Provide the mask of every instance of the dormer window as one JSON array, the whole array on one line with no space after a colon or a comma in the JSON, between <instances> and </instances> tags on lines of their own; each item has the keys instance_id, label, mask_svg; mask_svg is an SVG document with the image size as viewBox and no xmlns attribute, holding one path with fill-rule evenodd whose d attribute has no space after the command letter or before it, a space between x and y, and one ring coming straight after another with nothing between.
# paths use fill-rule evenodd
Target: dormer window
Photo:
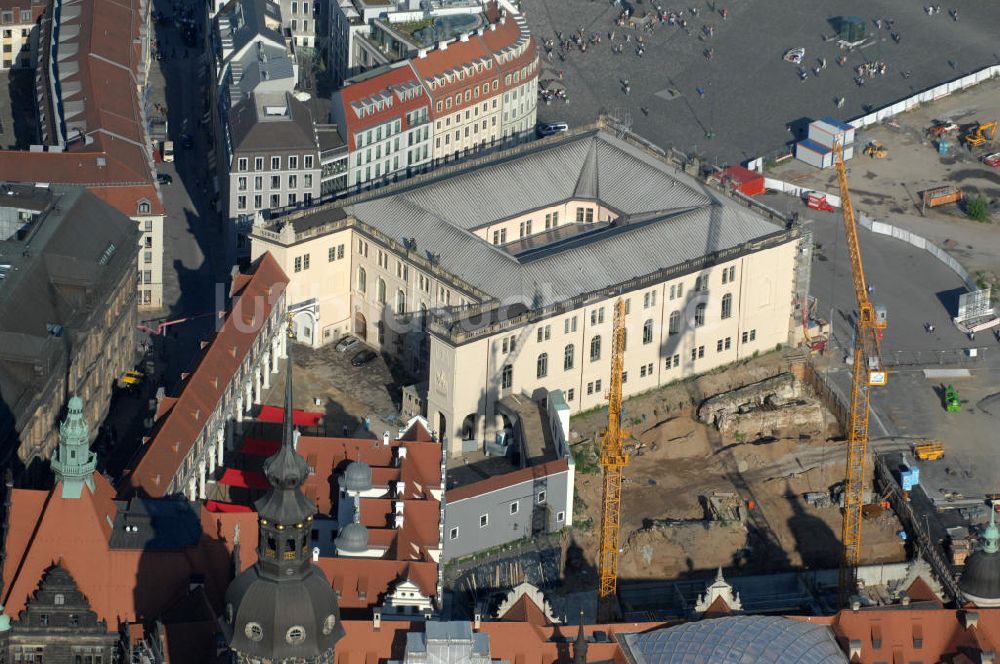
<instances>
[{"instance_id":1,"label":"dormer window","mask_svg":"<svg viewBox=\"0 0 1000 664\"><path fill-rule=\"evenodd\" d=\"M149 214L151 211L151 206L148 200L144 199L139 201L137 206L138 214Z\"/></svg>"}]
</instances>

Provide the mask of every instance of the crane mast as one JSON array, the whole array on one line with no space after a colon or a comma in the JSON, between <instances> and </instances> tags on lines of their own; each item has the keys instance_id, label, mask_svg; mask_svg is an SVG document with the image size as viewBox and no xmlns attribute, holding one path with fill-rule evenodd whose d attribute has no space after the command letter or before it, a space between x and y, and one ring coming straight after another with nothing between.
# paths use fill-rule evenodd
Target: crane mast
<instances>
[{"instance_id":1,"label":"crane mast","mask_svg":"<svg viewBox=\"0 0 1000 664\"><path fill-rule=\"evenodd\" d=\"M870 301L859 248L854 212L849 192L841 145L836 142L833 147L840 191L842 212L851 265L851 271L858 307L854 338L852 385L849 418L848 445L842 534L843 550L839 578L839 594L841 605L846 605L856 583L856 569L860 561L861 527L867 453L871 388L886 385L886 373L882 365L879 348L881 332L886 326L884 315L880 315Z\"/></svg>"},{"instance_id":2,"label":"crane mast","mask_svg":"<svg viewBox=\"0 0 1000 664\"><path fill-rule=\"evenodd\" d=\"M599 614L603 620L611 620L616 610L616 593L619 561L622 473L629 459L624 450L625 433L622 428L622 387L625 332L625 302L620 298L615 302L614 324L612 340L612 365L608 398L608 424L602 440L600 462L603 472L602 514L599 556Z\"/></svg>"}]
</instances>

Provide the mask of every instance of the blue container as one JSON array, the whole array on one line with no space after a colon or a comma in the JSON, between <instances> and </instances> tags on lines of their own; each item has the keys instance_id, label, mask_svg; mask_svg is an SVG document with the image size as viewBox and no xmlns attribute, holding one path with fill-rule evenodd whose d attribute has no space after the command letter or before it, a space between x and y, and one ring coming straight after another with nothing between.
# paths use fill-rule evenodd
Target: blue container
<instances>
[{"instance_id":1,"label":"blue container","mask_svg":"<svg viewBox=\"0 0 1000 664\"><path fill-rule=\"evenodd\" d=\"M951 146L950 142L943 140L938 140L938 153L942 156L946 156Z\"/></svg>"}]
</instances>

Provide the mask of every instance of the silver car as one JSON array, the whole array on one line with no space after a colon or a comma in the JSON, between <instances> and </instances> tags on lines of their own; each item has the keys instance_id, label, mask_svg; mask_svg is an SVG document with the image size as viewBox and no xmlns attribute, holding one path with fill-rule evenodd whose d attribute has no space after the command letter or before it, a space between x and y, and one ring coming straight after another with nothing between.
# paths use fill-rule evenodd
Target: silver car
<instances>
[{"instance_id":1,"label":"silver car","mask_svg":"<svg viewBox=\"0 0 1000 664\"><path fill-rule=\"evenodd\" d=\"M359 339L353 336L347 335L338 342L335 347L337 352L344 353L353 349L360 345L361 343Z\"/></svg>"}]
</instances>

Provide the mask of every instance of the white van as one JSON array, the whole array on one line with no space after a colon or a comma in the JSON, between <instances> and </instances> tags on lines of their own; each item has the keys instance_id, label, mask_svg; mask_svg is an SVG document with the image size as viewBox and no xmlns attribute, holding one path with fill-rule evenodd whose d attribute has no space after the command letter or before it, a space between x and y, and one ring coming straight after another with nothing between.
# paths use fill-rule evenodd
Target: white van
<instances>
[{"instance_id":1,"label":"white van","mask_svg":"<svg viewBox=\"0 0 1000 664\"><path fill-rule=\"evenodd\" d=\"M174 161L174 145L173 141L163 141L162 150L162 158L163 162L169 163Z\"/></svg>"}]
</instances>

